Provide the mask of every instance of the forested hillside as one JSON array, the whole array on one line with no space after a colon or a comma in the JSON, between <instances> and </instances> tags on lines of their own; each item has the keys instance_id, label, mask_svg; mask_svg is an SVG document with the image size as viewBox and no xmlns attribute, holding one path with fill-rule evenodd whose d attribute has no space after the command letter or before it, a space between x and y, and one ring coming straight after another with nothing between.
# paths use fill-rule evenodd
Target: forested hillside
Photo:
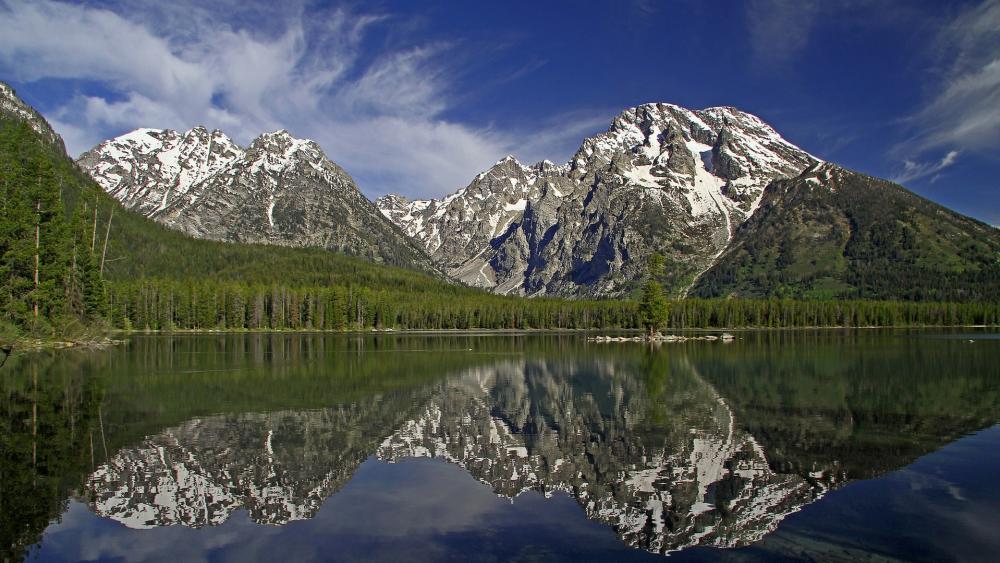
<instances>
[{"instance_id":1,"label":"forested hillside","mask_svg":"<svg viewBox=\"0 0 1000 563\"><path fill-rule=\"evenodd\" d=\"M1000 230L959 214L923 198L892 182L866 176L829 163L811 168L796 178L776 181L767 187L759 211L738 229L728 249L699 280L691 294L707 297L733 296L755 298L774 296L810 299L884 299L914 301L1000 301Z\"/></svg>"},{"instance_id":2,"label":"forested hillside","mask_svg":"<svg viewBox=\"0 0 1000 563\"><path fill-rule=\"evenodd\" d=\"M57 147L45 142L25 123L0 120L0 309L3 314L0 328L3 332L26 333L54 336L74 336L102 323L108 310L104 284L101 278L96 237L89 217L91 209L81 203L67 210L60 188L76 183L77 177L72 167L60 166Z\"/></svg>"}]
</instances>

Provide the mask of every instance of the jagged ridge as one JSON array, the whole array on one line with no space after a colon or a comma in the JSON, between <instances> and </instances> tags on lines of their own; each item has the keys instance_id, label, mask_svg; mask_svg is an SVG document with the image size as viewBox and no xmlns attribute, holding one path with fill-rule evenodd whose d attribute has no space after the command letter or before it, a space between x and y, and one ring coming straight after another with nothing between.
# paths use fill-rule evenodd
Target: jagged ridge
<instances>
[{"instance_id":1,"label":"jagged ridge","mask_svg":"<svg viewBox=\"0 0 1000 563\"><path fill-rule=\"evenodd\" d=\"M26 123L48 143L53 146L61 153L65 153L65 147L62 138L54 131L49 123L33 108L20 99L13 88L4 82L0 80L0 118L5 118L15 121L22 121Z\"/></svg>"},{"instance_id":2,"label":"jagged ridge","mask_svg":"<svg viewBox=\"0 0 1000 563\"><path fill-rule=\"evenodd\" d=\"M766 185L774 178L794 176L818 160L781 138L771 127L752 115L727 107L692 111L669 104L648 104L623 111L605 133L586 139L567 165L557 166L547 162L525 167L509 156L475 178L470 185L441 200L408 201L396 195L377 199L378 207L424 247L434 260L456 279L501 293L622 296L632 291L649 254L659 252L668 259L668 288L679 295L724 250L737 226L754 212Z\"/></svg>"},{"instance_id":3,"label":"jagged ridge","mask_svg":"<svg viewBox=\"0 0 1000 563\"><path fill-rule=\"evenodd\" d=\"M320 247L362 256L392 264L434 270L424 252L381 215L344 170L328 159L316 142L296 138L283 130L259 136L244 150L223 133L197 127L181 134L172 130L140 129L102 143L79 158L78 163L110 194L134 210L175 229L200 238L237 242Z\"/></svg>"}]
</instances>

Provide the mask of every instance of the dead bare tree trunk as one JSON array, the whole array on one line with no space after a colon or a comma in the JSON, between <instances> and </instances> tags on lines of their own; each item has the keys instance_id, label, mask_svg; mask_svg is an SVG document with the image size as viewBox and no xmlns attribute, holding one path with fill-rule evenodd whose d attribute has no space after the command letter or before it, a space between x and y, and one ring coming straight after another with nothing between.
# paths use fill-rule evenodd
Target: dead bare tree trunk
<instances>
[{"instance_id":1,"label":"dead bare tree trunk","mask_svg":"<svg viewBox=\"0 0 1000 563\"><path fill-rule=\"evenodd\" d=\"M103 279L103 274L107 251L109 238L111 229L114 212L114 208L112 207L107 226L102 255L100 266L100 274Z\"/></svg>"},{"instance_id":2,"label":"dead bare tree trunk","mask_svg":"<svg viewBox=\"0 0 1000 563\"><path fill-rule=\"evenodd\" d=\"M91 250L92 254L95 250L96 244L96 233L98 217L98 203L95 198L94 221L93 219L92 239Z\"/></svg>"},{"instance_id":3,"label":"dead bare tree trunk","mask_svg":"<svg viewBox=\"0 0 1000 563\"><path fill-rule=\"evenodd\" d=\"M105 459L106 463L109 459L105 436L103 425L102 406L99 402L99 410L98 408L100 430L101 436L102 446L104 451Z\"/></svg>"},{"instance_id":4,"label":"dead bare tree trunk","mask_svg":"<svg viewBox=\"0 0 1000 563\"><path fill-rule=\"evenodd\" d=\"M36 199L36 214L35 237L34 272L34 289L35 289L33 310L35 323L37 324L39 313L38 293L40 282L39 272L40 268L40 231L41 209L41 202Z\"/></svg>"}]
</instances>

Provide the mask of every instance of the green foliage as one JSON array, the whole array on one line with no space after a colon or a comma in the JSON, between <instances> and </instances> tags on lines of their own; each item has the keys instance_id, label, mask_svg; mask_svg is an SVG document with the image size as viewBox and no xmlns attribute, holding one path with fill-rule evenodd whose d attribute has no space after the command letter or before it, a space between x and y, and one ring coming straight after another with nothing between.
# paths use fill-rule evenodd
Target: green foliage
<instances>
[{"instance_id":1,"label":"green foliage","mask_svg":"<svg viewBox=\"0 0 1000 563\"><path fill-rule=\"evenodd\" d=\"M895 469L969 431L995 425L1000 407L1000 384L988 366L996 361L996 347L972 345L962 338L928 338L928 334L869 331L832 332L762 331L742 335L736 352L721 353L708 347L688 347L689 362L727 401L742 426L753 433L768 452L772 467L805 473L819 466L837 466L847 478L866 478Z\"/></svg>"},{"instance_id":2,"label":"green foliage","mask_svg":"<svg viewBox=\"0 0 1000 563\"><path fill-rule=\"evenodd\" d=\"M61 189L73 174L53 153L53 147L42 142L26 123L0 123L0 258L0 317L19 332L40 335L64 335L76 325L91 323L101 317L104 300L104 285L98 273L92 250L81 242L90 237L86 223L66 216Z\"/></svg>"},{"instance_id":3,"label":"green foliage","mask_svg":"<svg viewBox=\"0 0 1000 563\"><path fill-rule=\"evenodd\" d=\"M823 186L801 178L775 182L768 187L758 212L737 230L728 252L697 281L692 293L702 297L782 297L805 299L864 299L922 301L1000 301L1000 230L960 215L920 197L895 184L837 168Z\"/></svg>"},{"instance_id":4,"label":"green foliage","mask_svg":"<svg viewBox=\"0 0 1000 563\"><path fill-rule=\"evenodd\" d=\"M1000 302L974 302L970 303L844 300L740 299L702 299L692 298L671 303L667 325L672 328L740 328L855 327L895 327L1000 325Z\"/></svg>"},{"instance_id":5,"label":"green foliage","mask_svg":"<svg viewBox=\"0 0 1000 563\"><path fill-rule=\"evenodd\" d=\"M17 356L7 363L0 389L0 525L0 560L15 561L24 559L30 545L39 541L45 528L64 511L71 491L80 489L88 473L94 469L93 449L94 439L100 440L98 404L101 396L100 383L83 372L64 370L54 374L51 370L56 358L40 354Z\"/></svg>"},{"instance_id":6,"label":"green foliage","mask_svg":"<svg viewBox=\"0 0 1000 563\"><path fill-rule=\"evenodd\" d=\"M184 282L165 280L141 280L113 284L110 291L111 318L116 328L139 330L210 329L243 330L495 329L649 329L642 316L642 305L633 301L580 301L503 297L469 290L446 293L397 291L354 286L293 287L208 281ZM651 300L658 316L650 321L672 329L757 327L774 328L848 326L943 326L1000 324L1000 303L932 303L888 301L696 299L667 301L660 290Z\"/></svg>"},{"instance_id":7,"label":"green foliage","mask_svg":"<svg viewBox=\"0 0 1000 563\"><path fill-rule=\"evenodd\" d=\"M202 329L291 330L342 330L403 328L408 329L568 329L633 328L638 326L636 304L628 301L575 301L555 299L529 299L498 296L475 290L438 283L438 288L409 290L390 287L343 285L289 287L285 285L210 281L195 282L147 279L113 284L110 293L111 317L116 327L141 330Z\"/></svg>"},{"instance_id":8,"label":"green foliage","mask_svg":"<svg viewBox=\"0 0 1000 563\"><path fill-rule=\"evenodd\" d=\"M663 276L664 258L660 255L655 253L650 256L647 266L647 279L643 286L641 299L639 306L640 323L647 333L652 336L656 330L662 326L667 319L669 310L668 305L663 289L658 280Z\"/></svg>"}]
</instances>

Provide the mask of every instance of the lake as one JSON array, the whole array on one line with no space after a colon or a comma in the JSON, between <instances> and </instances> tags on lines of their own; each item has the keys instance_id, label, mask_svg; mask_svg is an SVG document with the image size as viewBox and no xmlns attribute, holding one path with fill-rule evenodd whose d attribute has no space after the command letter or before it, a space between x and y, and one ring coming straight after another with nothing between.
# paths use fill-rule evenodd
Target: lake
<instances>
[{"instance_id":1,"label":"lake","mask_svg":"<svg viewBox=\"0 0 1000 563\"><path fill-rule=\"evenodd\" d=\"M740 331L733 343L693 341L660 345L588 342L583 334L251 334L134 336L124 345L105 351L56 351L14 355L1 370L0 414L3 445L0 472L0 552L4 559L43 561L198 560L561 561L689 561L860 560L989 561L1000 551L1000 414L1000 337L991 331Z\"/></svg>"}]
</instances>

